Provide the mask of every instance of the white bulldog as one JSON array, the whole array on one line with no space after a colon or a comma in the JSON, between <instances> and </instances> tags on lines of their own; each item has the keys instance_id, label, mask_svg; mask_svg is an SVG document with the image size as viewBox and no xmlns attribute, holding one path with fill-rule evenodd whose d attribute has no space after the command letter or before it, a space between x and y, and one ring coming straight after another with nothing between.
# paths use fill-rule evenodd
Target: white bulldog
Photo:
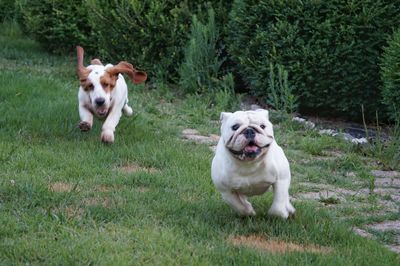
<instances>
[{"instance_id":1,"label":"white bulldog","mask_svg":"<svg viewBox=\"0 0 400 266\"><path fill-rule=\"evenodd\" d=\"M289 198L289 189L291 178L289 163L282 149L275 141L273 131L273 127L269 119L267 110L261 109L254 111L238 111L234 113L222 112L220 117L221 123L221 135L212 164L211 174L214 184L224 200L227 203L237 212L241 215L248 216L256 214L251 204L247 199L248 196L260 195L266 192L272 184L274 192L273 203L267 214L287 219L289 215L294 213L295 209L291 204Z\"/></svg>"}]
</instances>

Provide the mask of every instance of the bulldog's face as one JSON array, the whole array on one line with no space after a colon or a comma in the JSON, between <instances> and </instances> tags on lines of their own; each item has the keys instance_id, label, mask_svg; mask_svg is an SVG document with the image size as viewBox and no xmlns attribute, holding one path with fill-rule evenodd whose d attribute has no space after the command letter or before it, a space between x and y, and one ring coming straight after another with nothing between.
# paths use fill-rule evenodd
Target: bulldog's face
<instances>
[{"instance_id":1,"label":"bulldog's face","mask_svg":"<svg viewBox=\"0 0 400 266\"><path fill-rule=\"evenodd\" d=\"M274 140L272 125L268 117L268 111L263 109L259 109L255 111L238 111L234 113L221 112L221 136L226 147L233 156L238 159L244 161L251 161L261 157L267 152L269 146Z\"/></svg>"}]
</instances>

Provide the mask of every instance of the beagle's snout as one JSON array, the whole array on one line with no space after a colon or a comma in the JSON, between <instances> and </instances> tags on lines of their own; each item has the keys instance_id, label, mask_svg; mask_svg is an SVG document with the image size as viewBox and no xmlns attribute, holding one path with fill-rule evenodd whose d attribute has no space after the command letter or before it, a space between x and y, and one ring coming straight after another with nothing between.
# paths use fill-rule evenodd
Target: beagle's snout
<instances>
[{"instance_id":1,"label":"beagle's snout","mask_svg":"<svg viewBox=\"0 0 400 266\"><path fill-rule=\"evenodd\" d=\"M256 135L256 133L254 129L250 127L246 128L243 132L243 133L247 140L248 139L254 139Z\"/></svg>"},{"instance_id":2,"label":"beagle's snout","mask_svg":"<svg viewBox=\"0 0 400 266\"><path fill-rule=\"evenodd\" d=\"M95 99L95 102L97 106L102 106L105 102L105 98L101 97L99 97Z\"/></svg>"}]
</instances>

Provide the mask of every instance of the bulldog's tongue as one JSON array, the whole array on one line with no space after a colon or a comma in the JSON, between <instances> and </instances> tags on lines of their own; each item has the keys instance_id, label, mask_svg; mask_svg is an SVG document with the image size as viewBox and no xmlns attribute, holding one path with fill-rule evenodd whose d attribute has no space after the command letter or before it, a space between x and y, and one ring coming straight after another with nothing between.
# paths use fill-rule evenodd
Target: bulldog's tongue
<instances>
[{"instance_id":1,"label":"bulldog's tongue","mask_svg":"<svg viewBox=\"0 0 400 266\"><path fill-rule=\"evenodd\" d=\"M244 151L248 153L257 152L258 147L255 145L249 145L245 147Z\"/></svg>"}]
</instances>

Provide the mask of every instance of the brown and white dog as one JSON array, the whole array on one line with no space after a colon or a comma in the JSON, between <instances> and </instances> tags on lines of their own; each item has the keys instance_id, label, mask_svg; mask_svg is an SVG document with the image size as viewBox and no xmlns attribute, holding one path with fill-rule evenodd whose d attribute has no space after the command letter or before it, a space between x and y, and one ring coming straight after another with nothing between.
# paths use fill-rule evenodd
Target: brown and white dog
<instances>
[{"instance_id":1,"label":"brown and white dog","mask_svg":"<svg viewBox=\"0 0 400 266\"><path fill-rule=\"evenodd\" d=\"M105 143L114 143L114 132L117 125L123 112L126 116L131 116L133 112L131 107L128 106L128 94L127 85L121 73L127 74L134 84L138 84L144 82L147 78L147 74L141 71L137 71L129 62L122 61L116 65L108 64L104 66L99 59L93 59L88 67L84 67L83 62L84 51L82 47L77 46L77 73L79 78L80 84L78 95L80 120L79 127L81 131L88 131L92 128L94 115L101 119L106 119L102 127L101 140Z\"/></svg>"}]
</instances>

